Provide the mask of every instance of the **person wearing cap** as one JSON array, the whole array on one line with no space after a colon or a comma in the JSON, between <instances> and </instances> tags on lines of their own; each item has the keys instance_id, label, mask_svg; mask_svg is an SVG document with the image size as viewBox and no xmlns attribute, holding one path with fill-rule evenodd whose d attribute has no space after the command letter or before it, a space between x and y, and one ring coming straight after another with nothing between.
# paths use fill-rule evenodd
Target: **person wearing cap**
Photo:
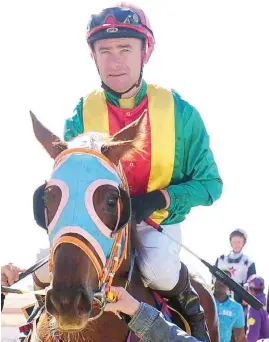
<instances>
[{"instance_id":1,"label":"person wearing cap","mask_svg":"<svg viewBox=\"0 0 269 342\"><path fill-rule=\"evenodd\" d=\"M266 308L266 297L264 293L264 279L261 277L256 275L252 275L247 282L248 289L251 294L264 304L264 307L259 310L257 310L249 306L248 305L247 320L247 333L246 331L247 342L255 342L259 339L269 338L269 319L268 314Z\"/></svg>"},{"instance_id":2,"label":"person wearing cap","mask_svg":"<svg viewBox=\"0 0 269 342\"><path fill-rule=\"evenodd\" d=\"M251 275L256 274L256 269L255 264L247 255L243 254L243 248L248 240L247 234L244 230L240 229L235 229L230 235L230 243L233 250L227 255L221 255L216 261L215 265L221 269L228 269L231 274L231 278L238 283L243 286L247 281L247 280ZM242 303L242 298L238 295L232 293L232 295L237 302Z\"/></svg>"},{"instance_id":3,"label":"person wearing cap","mask_svg":"<svg viewBox=\"0 0 269 342\"><path fill-rule=\"evenodd\" d=\"M215 278L214 285L214 292L213 292L216 303L218 313L220 334L220 342L230 342L233 334L236 342L246 342L245 331L244 327L245 323L243 308L242 306L229 296L229 288L225 286L222 282ZM227 275L231 276L230 270L223 270Z\"/></svg>"},{"instance_id":4,"label":"person wearing cap","mask_svg":"<svg viewBox=\"0 0 269 342\"><path fill-rule=\"evenodd\" d=\"M191 284L188 269L180 260L181 231L180 225L194 206L210 206L222 195L222 183L214 157L209 144L209 137L202 119L197 109L184 100L176 91L147 83L143 78L143 71L153 52L155 45L155 37L149 21L143 10L130 4L122 3L114 7L106 8L99 13L91 15L86 34L87 43L101 80L101 90L94 90L88 96L81 98L72 116L65 121L64 138L67 143L73 140L78 136L90 132L103 133L107 135L113 135L143 116L144 130L144 153L134 152L128 160L121 160L121 164L128 182L132 203L132 213L136 220L138 244L136 260L146 287L159 291L159 295L171 299L171 305L185 316L190 324L192 335L202 341L209 341L209 335L199 297ZM165 235L152 228L152 224L161 226ZM43 213L42 220L36 219L39 225L46 227ZM177 32L171 32L177 40ZM145 221L150 218L150 224Z\"/></svg>"}]
</instances>

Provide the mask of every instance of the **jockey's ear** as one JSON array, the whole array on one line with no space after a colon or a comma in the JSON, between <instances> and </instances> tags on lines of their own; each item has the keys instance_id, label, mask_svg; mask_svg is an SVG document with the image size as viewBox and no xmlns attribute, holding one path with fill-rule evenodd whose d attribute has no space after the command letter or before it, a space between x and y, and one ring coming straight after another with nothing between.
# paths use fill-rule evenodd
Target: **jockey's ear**
<instances>
[{"instance_id":1,"label":"jockey's ear","mask_svg":"<svg viewBox=\"0 0 269 342\"><path fill-rule=\"evenodd\" d=\"M109 141L102 146L101 151L106 157L116 165L118 165L121 159L126 160L132 160L134 153L145 153L144 147L146 142L147 130L147 112L145 111L139 118L132 123L125 127L117 133L110 138Z\"/></svg>"},{"instance_id":2,"label":"jockey's ear","mask_svg":"<svg viewBox=\"0 0 269 342\"><path fill-rule=\"evenodd\" d=\"M63 150L67 149L67 144L61 140L44 126L42 124L30 110L30 115L32 120L33 128L35 135L37 139L42 145L53 159L55 159Z\"/></svg>"}]
</instances>

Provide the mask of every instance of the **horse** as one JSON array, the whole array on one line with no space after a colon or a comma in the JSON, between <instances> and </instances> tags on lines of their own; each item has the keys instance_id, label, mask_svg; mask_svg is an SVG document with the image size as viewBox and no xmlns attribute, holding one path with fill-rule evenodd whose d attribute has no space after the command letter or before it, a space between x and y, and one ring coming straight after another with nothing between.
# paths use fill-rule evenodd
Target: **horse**
<instances>
[{"instance_id":1,"label":"horse","mask_svg":"<svg viewBox=\"0 0 269 342\"><path fill-rule=\"evenodd\" d=\"M135 223L131 216L131 205L128 185L120 161L129 158L135 153L143 153L143 145L147 134L144 115L112 136L105 139L100 146L94 149L82 147L70 148L47 128L31 113L32 124L36 138L55 161L51 180L40 187L38 203L45 206L38 211L49 235L50 245L50 259L49 263L50 279L50 286L46 288L45 304L33 322L33 327L26 341L111 341L137 341L138 337L130 333L125 320L112 313L102 311L110 284L125 287L131 295L141 302L145 302L156 307L156 303L153 292L150 288L144 286L134 257L135 245L137 240L135 234ZM203 284L192 278L191 282L200 297L212 341L219 342L219 332L216 305L212 294ZM188 325L182 317L180 325L188 331Z\"/></svg>"}]
</instances>

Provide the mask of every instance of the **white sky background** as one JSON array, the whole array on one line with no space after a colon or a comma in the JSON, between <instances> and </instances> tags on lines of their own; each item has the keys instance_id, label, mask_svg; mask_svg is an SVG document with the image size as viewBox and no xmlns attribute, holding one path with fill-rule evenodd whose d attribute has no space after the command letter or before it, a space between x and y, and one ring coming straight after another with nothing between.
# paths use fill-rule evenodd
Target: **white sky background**
<instances>
[{"instance_id":1,"label":"white sky background","mask_svg":"<svg viewBox=\"0 0 269 342\"><path fill-rule=\"evenodd\" d=\"M249 241L244 251L256 261L257 272L269 282L268 251L269 234L268 229L268 128L267 124L269 109L268 99L269 81L269 66L268 39L269 27L267 1L218 1L214 0L134 1L135 4L142 4L151 20L157 43L149 64L145 69L145 80L175 88L183 97L200 111L211 138L211 144L224 184L223 196L211 207L200 207L193 210L182 226L184 243L205 259L213 263L218 255L229 252L228 236L231 230L238 227L246 230L249 235ZM1 113L1 264L11 261L27 268L34 263L37 251L48 245L46 233L34 223L32 211L32 196L36 187L49 177L54 163L34 138L28 111L33 110L42 122L62 138L65 118L69 117L80 98L99 86L100 82L85 40L85 31L90 13L96 8L90 0L68 1L33 1L6 1L1 14ZM182 259L209 281L210 275L206 268L183 251ZM99 0L101 8L113 2Z\"/></svg>"}]
</instances>

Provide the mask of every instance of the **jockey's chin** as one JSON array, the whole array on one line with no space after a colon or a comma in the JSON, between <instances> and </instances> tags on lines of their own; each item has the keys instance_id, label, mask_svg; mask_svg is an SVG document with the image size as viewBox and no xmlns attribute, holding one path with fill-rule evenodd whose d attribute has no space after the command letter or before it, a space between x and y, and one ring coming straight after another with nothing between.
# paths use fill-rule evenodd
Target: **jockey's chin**
<instances>
[{"instance_id":1,"label":"jockey's chin","mask_svg":"<svg viewBox=\"0 0 269 342\"><path fill-rule=\"evenodd\" d=\"M130 81L128 74L126 73L120 73L116 75L109 75L105 81L106 85L110 87L112 89L117 92L122 93L128 90L134 83L133 84L131 79Z\"/></svg>"}]
</instances>

